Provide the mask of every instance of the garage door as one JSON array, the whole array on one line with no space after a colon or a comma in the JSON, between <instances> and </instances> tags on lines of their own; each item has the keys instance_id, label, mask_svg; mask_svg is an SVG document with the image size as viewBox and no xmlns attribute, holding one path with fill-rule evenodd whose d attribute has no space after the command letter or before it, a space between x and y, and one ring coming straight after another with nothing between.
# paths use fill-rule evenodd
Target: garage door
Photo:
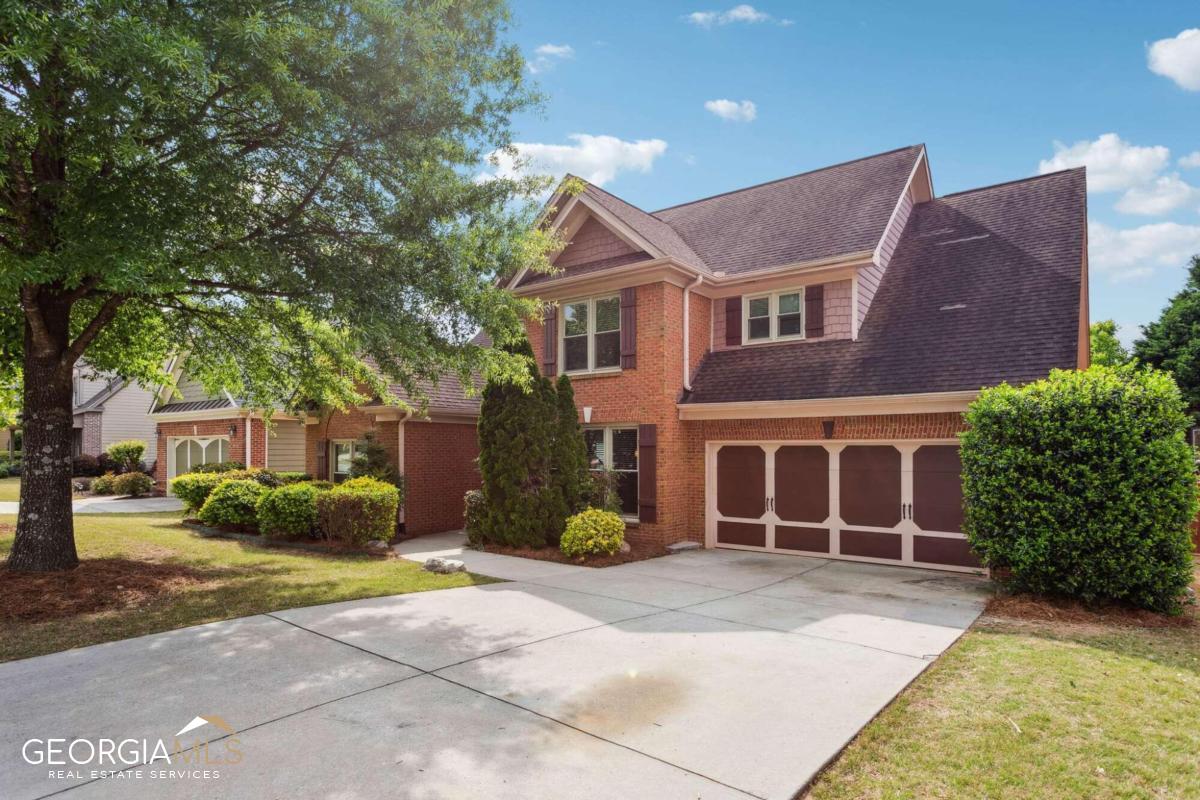
<instances>
[{"instance_id":1,"label":"garage door","mask_svg":"<svg viewBox=\"0 0 1200 800\"><path fill-rule=\"evenodd\" d=\"M979 571L979 561L970 551L962 529L963 518L959 453L956 442L784 443L740 442L708 445L708 542L712 546L809 555L963 571Z\"/></svg>"}]
</instances>

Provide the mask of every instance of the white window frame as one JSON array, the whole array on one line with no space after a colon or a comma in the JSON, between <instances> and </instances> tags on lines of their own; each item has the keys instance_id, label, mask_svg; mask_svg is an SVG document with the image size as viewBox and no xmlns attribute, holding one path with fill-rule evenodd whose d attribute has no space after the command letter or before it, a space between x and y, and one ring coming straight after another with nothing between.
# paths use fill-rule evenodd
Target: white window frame
<instances>
[{"instance_id":1,"label":"white window frame","mask_svg":"<svg viewBox=\"0 0 1200 800\"><path fill-rule=\"evenodd\" d=\"M558 374L577 375L616 373L621 371L619 352L616 366L595 367L596 355L595 339L597 334L596 327L596 302L607 300L616 300L618 307L618 325L615 331L620 341L621 328L620 309L620 293L578 298L561 302L557 316L557 326ZM586 334L588 349L588 367L584 369L567 370L565 362L566 354L566 307L586 302L588 310L588 330ZM604 331L603 333L613 333L614 331Z\"/></svg>"},{"instance_id":2,"label":"white window frame","mask_svg":"<svg viewBox=\"0 0 1200 800\"><path fill-rule=\"evenodd\" d=\"M806 338L805 331L807 320L804 286L769 292L758 293L751 295L744 295L742 299L742 344L752 345L785 341L800 340ZM779 298L783 295L799 294L800 334L779 335ZM764 298L768 299L769 303L768 317L769 321L769 337L750 339L750 302Z\"/></svg>"},{"instance_id":3,"label":"white window frame","mask_svg":"<svg viewBox=\"0 0 1200 800\"><path fill-rule=\"evenodd\" d=\"M336 477L339 473L336 472L336 449L338 445L349 445L351 463L357 454L357 440L351 439L334 439L329 442L328 464L329 468L328 480L337 483ZM345 473L347 479L349 479L349 472Z\"/></svg>"},{"instance_id":4,"label":"white window frame","mask_svg":"<svg viewBox=\"0 0 1200 800\"><path fill-rule=\"evenodd\" d=\"M604 459L603 468L617 472L639 475L640 471L639 449L640 445L639 425L635 424L614 424L603 425L584 425L583 430L588 431L603 431L603 449ZM637 468L633 470L618 470L613 467L613 454L612 435L615 430L632 430L635 434L635 461ZM621 515L626 522L636 522L639 517L638 511L621 513ZM638 489L638 501L640 504L640 483ZM589 472L599 471L591 468L589 463ZM589 460L591 455L589 450Z\"/></svg>"}]
</instances>

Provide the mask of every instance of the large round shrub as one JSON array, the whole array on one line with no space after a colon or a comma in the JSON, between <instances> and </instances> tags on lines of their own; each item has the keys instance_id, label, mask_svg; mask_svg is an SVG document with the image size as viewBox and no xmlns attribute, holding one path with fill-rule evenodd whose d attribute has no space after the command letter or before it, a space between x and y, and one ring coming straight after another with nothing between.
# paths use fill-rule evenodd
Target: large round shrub
<instances>
[{"instance_id":1,"label":"large round shrub","mask_svg":"<svg viewBox=\"0 0 1200 800\"><path fill-rule=\"evenodd\" d=\"M116 464L121 472L132 472L137 471L146 448L146 442L139 440L126 440L111 443L105 451L112 461Z\"/></svg>"},{"instance_id":2,"label":"large round shrub","mask_svg":"<svg viewBox=\"0 0 1200 800\"><path fill-rule=\"evenodd\" d=\"M150 494L154 488L154 480L148 475L142 472L135 471L121 474L115 477L113 481L113 490L116 495L140 497Z\"/></svg>"},{"instance_id":3,"label":"large round shrub","mask_svg":"<svg viewBox=\"0 0 1200 800\"><path fill-rule=\"evenodd\" d=\"M1054 371L1047 379L1019 388L1004 385L983 391L967 412L968 431L961 436L966 528L972 547L988 566L1004 568L1016 589L1073 596L1089 602L1109 598L1160 611L1175 612L1193 573L1188 526L1196 511L1196 478L1192 451L1183 438L1188 424L1178 388L1166 373L1129 367L1093 367L1086 371Z\"/></svg>"},{"instance_id":4,"label":"large round shrub","mask_svg":"<svg viewBox=\"0 0 1200 800\"><path fill-rule=\"evenodd\" d=\"M314 529L317 517L316 503L319 490L310 483L293 483L270 490L259 499L257 509L257 521L260 532L266 535L285 536L303 536L310 535Z\"/></svg>"},{"instance_id":5,"label":"large round shrub","mask_svg":"<svg viewBox=\"0 0 1200 800\"><path fill-rule=\"evenodd\" d=\"M560 540L560 549L565 555L573 557L592 555L613 555L619 550L624 540L625 524L619 515L610 511L595 509L588 509L568 518L564 532Z\"/></svg>"},{"instance_id":6,"label":"large round shrub","mask_svg":"<svg viewBox=\"0 0 1200 800\"><path fill-rule=\"evenodd\" d=\"M169 492L181 500L188 511L195 512L203 506L209 495L219 484L227 479L226 474L207 472L191 472L172 479L169 484Z\"/></svg>"},{"instance_id":7,"label":"large round shrub","mask_svg":"<svg viewBox=\"0 0 1200 800\"><path fill-rule=\"evenodd\" d=\"M400 494L397 487L373 478L361 477L349 480L328 491L320 492L317 498L318 527L327 538L341 540L358 546L373 540L389 541L395 533Z\"/></svg>"},{"instance_id":8,"label":"large round shrub","mask_svg":"<svg viewBox=\"0 0 1200 800\"><path fill-rule=\"evenodd\" d=\"M92 493L96 495L112 495L115 491L115 482L116 474L109 472L95 478L92 482L90 488Z\"/></svg>"},{"instance_id":9,"label":"large round shrub","mask_svg":"<svg viewBox=\"0 0 1200 800\"><path fill-rule=\"evenodd\" d=\"M208 525L239 525L252 526L256 524L258 500L269 490L257 482L252 480L226 480L219 484L209 495L199 512L200 521Z\"/></svg>"}]
</instances>

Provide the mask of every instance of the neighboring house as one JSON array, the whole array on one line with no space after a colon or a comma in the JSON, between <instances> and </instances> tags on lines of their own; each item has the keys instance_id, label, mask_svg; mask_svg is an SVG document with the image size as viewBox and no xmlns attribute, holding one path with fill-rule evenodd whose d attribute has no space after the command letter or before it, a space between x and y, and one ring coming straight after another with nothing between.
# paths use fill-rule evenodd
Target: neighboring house
<instances>
[{"instance_id":1,"label":"neighboring house","mask_svg":"<svg viewBox=\"0 0 1200 800\"><path fill-rule=\"evenodd\" d=\"M392 462L405 477L406 493L403 516L405 534L416 535L462 528L465 492L479 487L476 429L479 398L467 398L454 378L439 386L423 382L420 387L429 400L426 413L419 416L379 401L343 412L316 411L299 416L275 411L268 426L261 411L247 407L227 393L212 398L198 382L183 374L180 361L170 367L177 388L163 387L153 401L149 416L157 426L157 468L155 477L159 488L165 490L169 480L205 463L235 460L249 466L308 473L316 478L340 482L347 477L356 446L370 430L388 450ZM389 387L394 398L407 402L409 397L399 385Z\"/></svg>"},{"instance_id":2,"label":"neighboring house","mask_svg":"<svg viewBox=\"0 0 1200 800\"><path fill-rule=\"evenodd\" d=\"M73 455L99 456L114 442L133 439L146 442L148 446L153 442L155 426L145 413L153 392L126 380L97 374L84 365L73 371ZM152 448L148 448L146 460L150 461Z\"/></svg>"},{"instance_id":3,"label":"neighboring house","mask_svg":"<svg viewBox=\"0 0 1200 800\"><path fill-rule=\"evenodd\" d=\"M962 570L978 568L963 534L957 439L967 405L984 386L1042 378L1053 368L1085 367L1088 359L1087 266L1085 178L1082 168L939 197L935 196L925 147L913 146L649 213L589 184L577 196L555 196L549 221L569 242L554 260L557 273L521 272L507 282L513 292L550 301L544 320L529 323L530 339L544 373L571 375L594 465L618 470L630 538L661 543L694 540L721 547Z\"/></svg>"}]
</instances>

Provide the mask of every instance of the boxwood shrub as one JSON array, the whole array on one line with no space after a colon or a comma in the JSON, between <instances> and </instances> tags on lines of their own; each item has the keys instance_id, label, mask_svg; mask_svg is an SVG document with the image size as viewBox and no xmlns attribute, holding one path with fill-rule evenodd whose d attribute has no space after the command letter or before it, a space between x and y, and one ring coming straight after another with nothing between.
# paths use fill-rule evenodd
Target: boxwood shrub
<instances>
[{"instance_id":1,"label":"boxwood shrub","mask_svg":"<svg viewBox=\"0 0 1200 800\"><path fill-rule=\"evenodd\" d=\"M1185 437L1188 422L1178 388L1168 374L1148 369L1095 367L1085 371L1054 371L1047 379L1019 388L1003 385L983 391L967 412L968 431L962 435L963 484L967 533L974 551L990 566L1001 568L1015 589L1077 597L1085 601L1116 600L1159 611L1175 612L1192 578L1191 544L1188 529L1197 506L1195 464Z\"/></svg>"},{"instance_id":2,"label":"boxwood shrub","mask_svg":"<svg viewBox=\"0 0 1200 800\"><path fill-rule=\"evenodd\" d=\"M327 538L341 540L358 546L373 540L389 541L395 533L400 494L395 486L373 478L363 477L352 479L336 486L331 490L320 493L317 498L318 527Z\"/></svg>"},{"instance_id":3,"label":"boxwood shrub","mask_svg":"<svg viewBox=\"0 0 1200 800\"><path fill-rule=\"evenodd\" d=\"M199 512L199 519L207 525L231 525L254 526L257 521L257 508L258 502L268 489L258 482L251 480L224 480L208 496Z\"/></svg>"},{"instance_id":4,"label":"boxwood shrub","mask_svg":"<svg viewBox=\"0 0 1200 800\"><path fill-rule=\"evenodd\" d=\"M126 495L134 497L140 497L150 494L154 488L154 480L148 475L142 472L133 471L120 474L113 481L113 490L116 495Z\"/></svg>"},{"instance_id":5,"label":"boxwood shrub","mask_svg":"<svg viewBox=\"0 0 1200 800\"><path fill-rule=\"evenodd\" d=\"M310 483L291 483L268 491L259 499L257 507L257 520L259 531L265 535L276 536L309 536L314 532L317 518L316 504L318 495L321 491Z\"/></svg>"},{"instance_id":6,"label":"boxwood shrub","mask_svg":"<svg viewBox=\"0 0 1200 800\"><path fill-rule=\"evenodd\" d=\"M577 557L592 555L613 555L619 550L624 540L625 524L620 515L609 511L597 509L588 509L568 518L564 532L560 540L560 549L566 556Z\"/></svg>"},{"instance_id":7,"label":"boxwood shrub","mask_svg":"<svg viewBox=\"0 0 1200 800\"><path fill-rule=\"evenodd\" d=\"M113 472L108 472L95 478L91 484L91 492L96 495L113 495L115 491L115 480L116 476Z\"/></svg>"},{"instance_id":8,"label":"boxwood shrub","mask_svg":"<svg viewBox=\"0 0 1200 800\"><path fill-rule=\"evenodd\" d=\"M220 483L227 479L227 473L203 472L190 472L172 479L169 484L169 491L183 502L187 511L194 513L202 507L210 494ZM92 489L95 491L95 482Z\"/></svg>"}]
</instances>

